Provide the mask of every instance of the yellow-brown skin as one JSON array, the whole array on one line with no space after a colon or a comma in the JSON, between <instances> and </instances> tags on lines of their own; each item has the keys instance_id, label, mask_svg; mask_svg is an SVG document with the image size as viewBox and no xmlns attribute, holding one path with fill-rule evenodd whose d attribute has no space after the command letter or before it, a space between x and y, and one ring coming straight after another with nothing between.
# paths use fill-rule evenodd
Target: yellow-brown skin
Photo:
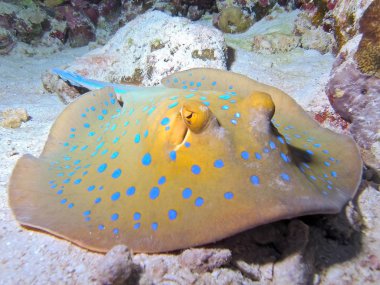
<instances>
[{"instance_id":1,"label":"yellow-brown skin","mask_svg":"<svg viewBox=\"0 0 380 285\"><path fill-rule=\"evenodd\" d=\"M28 155L21 158L14 169L9 186L9 201L17 220L22 224L47 231L89 249L104 252L117 244L125 244L136 252L162 252L210 243L262 224L306 214L338 212L347 201L353 197L361 177L361 162L358 150L352 139L321 128L289 96L277 89L254 81L238 74L210 69L195 69L175 74L163 80L164 87L142 88L122 96L123 106L107 103L114 99L111 89L89 92L67 107L54 124L43 152L38 159ZM70 183L63 183L70 171L77 166L82 166L72 175ZM160 193L154 200L150 196L152 187L159 187ZM191 198L183 198L184 188L192 188ZM151 157L150 163L145 166L142 159L148 151ZM101 121L97 117L106 106L109 112ZM133 195L127 195L126 191L132 185L137 189ZM300 172L301 163L306 161L310 168ZM292 137L290 146L284 142L284 134ZM99 173L99 166L106 161L108 168ZM112 178L115 169L121 169L120 177ZM242 159L242 151L249 152L249 159ZM120 192L120 197L114 201L111 197L116 192ZM200 173L191 170L194 165L200 166ZM324 164L330 157L334 159L327 168ZM291 181L280 178L285 171ZM119 213L118 219L112 222L111 215ZM277 129L271 122L272 116L279 125ZM70 139L71 128L75 128L75 137ZM313 149L313 155L305 154L305 149ZM120 152L116 159L109 156L116 151ZM331 180L332 188L327 190L327 180ZM140 142L135 142L136 134L141 134ZM93 203L97 197L103 198L99 204ZM304 140L309 137L316 138L312 143ZM65 187L63 193L57 194L61 186ZM79 147L70 153L70 148L75 145ZM107 155L99 153L108 147ZM162 176L166 177L164 184L159 182ZM90 129L83 126L86 122L90 122ZM330 171L336 172L337 177L331 177ZM157 230L153 229L152 223L158 223ZM98 154L90 156L98 146ZM200 196L204 204L196 204ZM216 160L223 160L223 165L216 164ZM171 209L176 211L176 217L170 214ZM113 233L113 228L118 228L120 233ZM86 190L93 184L97 189ZM92 129L96 135L87 136ZM67 155L72 156L71 160L64 160ZM275 143L275 148L270 148L270 142ZM293 139L299 133L302 139ZM169 155L175 151L175 160ZM141 216L134 220L137 211ZM88 145L87 150L81 150L84 145ZM79 184L73 183L78 179L82 179ZM90 209L91 215L83 215ZM327 172L330 178L322 177ZM140 222L139 229L133 228ZM148 129L148 136L142 136ZM69 146L62 145L69 140ZM83 176L83 170L89 171ZM63 198L68 201L61 204ZM69 203L75 203L71 209Z\"/></svg>"}]
</instances>

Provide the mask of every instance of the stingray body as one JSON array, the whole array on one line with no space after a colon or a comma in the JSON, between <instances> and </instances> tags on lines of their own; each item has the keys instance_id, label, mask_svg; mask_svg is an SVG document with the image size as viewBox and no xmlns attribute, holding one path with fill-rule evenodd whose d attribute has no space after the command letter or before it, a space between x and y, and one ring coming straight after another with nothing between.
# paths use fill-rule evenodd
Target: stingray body
<instances>
[{"instance_id":1,"label":"stingray body","mask_svg":"<svg viewBox=\"0 0 380 285\"><path fill-rule=\"evenodd\" d=\"M175 74L163 80L164 87L140 88L123 86L107 87L87 93L68 106L54 123L44 149L39 159L26 154L19 160L12 174L9 189L9 201L17 220L23 225L38 228L69 240L85 248L103 252L118 244L126 244L135 251L158 252L174 250L213 242L261 224L302 215L318 213L336 213L354 195L361 177L362 165L357 147L351 138L323 129L306 114L289 96L277 89L257 82L238 74L210 69L195 69ZM118 90L119 100L113 90Z\"/></svg>"}]
</instances>

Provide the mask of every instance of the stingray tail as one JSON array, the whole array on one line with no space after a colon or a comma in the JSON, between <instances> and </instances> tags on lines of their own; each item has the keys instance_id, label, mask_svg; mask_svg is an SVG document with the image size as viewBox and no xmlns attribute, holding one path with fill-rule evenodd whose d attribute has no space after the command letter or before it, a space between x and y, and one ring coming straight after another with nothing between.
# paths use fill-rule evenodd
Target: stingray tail
<instances>
[{"instance_id":1,"label":"stingray tail","mask_svg":"<svg viewBox=\"0 0 380 285\"><path fill-rule=\"evenodd\" d=\"M72 85L78 87L83 87L87 89L92 90L100 89L106 87L110 87L114 88L115 92L121 95L138 88L137 86L120 84L113 83L95 80L86 78L74 72L54 68L51 73L58 75L62 79L69 82Z\"/></svg>"}]
</instances>

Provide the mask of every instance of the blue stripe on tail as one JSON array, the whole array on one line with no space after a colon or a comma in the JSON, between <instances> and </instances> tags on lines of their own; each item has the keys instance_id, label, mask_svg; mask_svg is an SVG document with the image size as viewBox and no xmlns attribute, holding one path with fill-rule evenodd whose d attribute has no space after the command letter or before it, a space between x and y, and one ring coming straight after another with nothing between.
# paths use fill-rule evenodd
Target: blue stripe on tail
<instances>
[{"instance_id":1,"label":"blue stripe on tail","mask_svg":"<svg viewBox=\"0 0 380 285\"><path fill-rule=\"evenodd\" d=\"M124 94L128 91L134 90L138 88L137 86L118 84L113 83L94 80L83 77L80 75L76 73L54 68L53 70L52 68L52 73L57 75L62 79L69 82L72 85L78 87L83 87L92 90L100 89L106 87L113 87L116 93L123 94Z\"/></svg>"}]
</instances>

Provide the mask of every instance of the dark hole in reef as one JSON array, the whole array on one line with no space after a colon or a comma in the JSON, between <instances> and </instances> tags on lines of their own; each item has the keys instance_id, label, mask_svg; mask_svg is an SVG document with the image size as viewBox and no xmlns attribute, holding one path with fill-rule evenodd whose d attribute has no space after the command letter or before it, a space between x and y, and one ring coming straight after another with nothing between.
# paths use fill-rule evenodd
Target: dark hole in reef
<instances>
[{"instance_id":1,"label":"dark hole in reef","mask_svg":"<svg viewBox=\"0 0 380 285\"><path fill-rule=\"evenodd\" d=\"M231 47L227 46L226 54L227 60L227 70L230 70L232 65L236 58L235 54L235 50Z\"/></svg>"}]
</instances>

